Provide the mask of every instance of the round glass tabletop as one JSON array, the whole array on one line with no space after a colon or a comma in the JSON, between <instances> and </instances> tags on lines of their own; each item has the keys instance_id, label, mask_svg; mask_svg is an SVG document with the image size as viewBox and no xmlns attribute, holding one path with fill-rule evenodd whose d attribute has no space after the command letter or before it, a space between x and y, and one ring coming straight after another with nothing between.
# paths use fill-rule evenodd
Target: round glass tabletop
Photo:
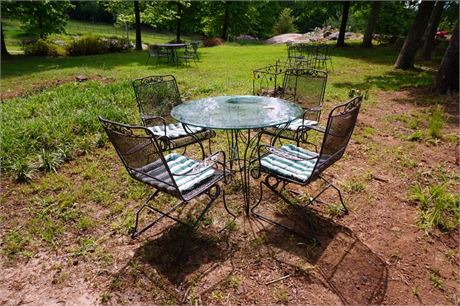
<instances>
[{"instance_id":1,"label":"round glass tabletop","mask_svg":"<svg viewBox=\"0 0 460 306\"><path fill-rule=\"evenodd\" d=\"M242 129L262 128L287 123L300 117L303 112L302 108L295 104L285 100L277 98L258 96L218 96L187 102L174 107L171 112L172 117L182 123L200 127L216 129L231 129L235 130Z\"/></svg>"}]
</instances>

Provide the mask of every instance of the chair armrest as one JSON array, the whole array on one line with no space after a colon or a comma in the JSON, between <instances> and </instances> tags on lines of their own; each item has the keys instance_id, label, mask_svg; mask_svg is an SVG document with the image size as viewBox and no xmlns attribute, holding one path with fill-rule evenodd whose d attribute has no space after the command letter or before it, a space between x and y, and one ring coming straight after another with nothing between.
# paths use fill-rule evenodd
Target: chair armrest
<instances>
[{"instance_id":1,"label":"chair armrest","mask_svg":"<svg viewBox=\"0 0 460 306\"><path fill-rule=\"evenodd\" d=\"M316 126L312 126L308 129L313 130L324 134L326 131L324 128Z\"/></svg>"},{"instance_id":2,"label":"chair armrest","mask_svg":"<svg viewBox=\"0 0 460 306\"><path fill-rule=\"evenodd\" d=\"M141 117L143 122L145 126L151 126L155 125L155 121L160 121L165 127L166 125L166 121L163 117L159 116L143 115Z\"/></svg>"},{"instance_id":3,"label":"chair armrest","mask_svg":"<svg viewBox=\"0 0 460 306\"><path fill-rule=\"evenodd\" d=\"M224 176L225 180L226 178L226 174L225 167L226 159L225 154L223 151L219 151L207 157L203 160L199 162L193 167L189 170L185 172L181 173L172 173L173 175L178 176L190 176L202 173L203 172L210 168L216 166L217 164L221 164L225 166L223 168ZM219 160L219 156L223 156L223 160L221 163Z\"/></svg>"},{"instance_id":4,"label":"chair armrest","mask_svg":"<svg viewBox=\"0 0 460 306\"><path fill-rule=\"evenodd\" d=\"M304 114L308 112L318 112L322 111L323 107L321 106L315 106L317 107L308 108L304 108L304 112L305 110Z\"/></svg>"}]
</instances>

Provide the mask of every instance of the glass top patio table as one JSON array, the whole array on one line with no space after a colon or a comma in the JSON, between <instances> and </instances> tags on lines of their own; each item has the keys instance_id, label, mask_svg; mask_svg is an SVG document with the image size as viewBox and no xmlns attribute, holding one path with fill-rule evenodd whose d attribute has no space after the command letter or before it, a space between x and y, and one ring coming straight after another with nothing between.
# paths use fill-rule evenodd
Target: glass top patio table
<instances>
[{"instance_id":1,"label":"glass top patio table","mask_svg":"<svg viewBox=\"0 0 460 306\"><path fill-rule=\"evenodd\" d=\"M231 130L251 129L269 127L287 123L300 117L303 112L302 108L295 104L282 99L262 96L220 96L201 99L184 103L173 108L171 114L173 118L187 125L191 125L205 128Z\"/></svg>"}]
</instances>

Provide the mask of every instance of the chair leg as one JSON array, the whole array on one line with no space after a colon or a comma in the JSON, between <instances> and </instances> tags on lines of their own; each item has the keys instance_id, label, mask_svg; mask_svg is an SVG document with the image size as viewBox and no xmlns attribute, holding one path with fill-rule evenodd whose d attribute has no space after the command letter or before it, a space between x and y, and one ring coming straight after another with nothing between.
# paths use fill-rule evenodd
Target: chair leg
<instances>
[{"instance_id":1,"label":"chair leg","mask_svg":"<svg viewBox=\"0 0 460 306\"><path fill-rule=\"evenodd\" d=\"M336 190L339 196L340 201L342 206L342 209L341 209L344 214L348 214L349 212L349 211L344 202L342 197L340 189L330 182L323 177L321 176L318 177L328 184L321 190L319 194L314 197L314 198L309 201L311 202L316 201L320 202L317 199L321 194L329 188L331 187Z\"/></svg>"},{"instance_id":2,"label":"chair leg","mask_svg":"<svg viewBox=\"0 0 460 306\"><path fill-rule=\"evenodd\" d=\"M153 199L158 195L159 191L160 190L156 190L154 194L149 197L144 205L138 210L136 214L136 218L135 227L131 236L132 240L137 237L144 232L149 229L156 224L165 217L170 219L183 225L189 226L195 229L199 223L203 218L205 214L210 208L216 199L219 197L221 190L219 186L215 184L216 191L214 194L209 191L206 193L210 199L209 203L207 205L203 210L195 222L191 225L177 218L169 215L174 211L181 206L189 202L185 201L181 201L166 212L162 212L156 208L146 204ZM160 214L161 216L150 223L140 230L137 230L139 223L139 217L141 213L145 208L153 212Z\"/></svg>"},{"instance_id":3,"label":"chair leg","mask_svg":"<svg viewBox=\"0 0 460 306\"><path fill-rule=\"evenodd\" d=\"M225 191L223 190L222 189L223 203L224 207L228 214L230 214L233 218L233 220L236 219L237 216L232 212L231 212L226 203Z\"/></svg>"},{"instance_id":4,"label":"chair leg","mask_svg":"<svg viewBox=\"0 0 460 306\"><path fill-rule=\"evenodd\" d=\"M274 185L269 184L269 176L267 176L265 180L260 183L261 193L258 203L251 208L251 214L260 219L266 222L284 229L296 235L304 238L309 240L316 245L320 245L319 241L314 233L315 229L309 219L310 219L303 209L303 208L298 205L293 203L282 194L275 189L279 186L279 181ZM307 219L307 225L312 235L308 236L292 228L277 222L261 214L255 212L255 208L261 203L262 197L262 192L263 184L271 191L285 202L295 208L298 213L303 216Z\"/></svg>"}]
</instances>

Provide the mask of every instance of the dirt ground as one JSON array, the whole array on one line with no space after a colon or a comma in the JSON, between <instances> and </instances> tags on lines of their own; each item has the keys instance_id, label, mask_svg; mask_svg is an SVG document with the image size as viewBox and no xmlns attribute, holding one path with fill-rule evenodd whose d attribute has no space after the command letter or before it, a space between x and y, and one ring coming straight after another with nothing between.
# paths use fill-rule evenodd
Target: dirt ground
<instances>
[{"instance_id":1,"label":"dirt ground","mask_svg":"<svg viewBox=\"0 0 460 306\"><path fill-rule=\"evenodd\" d=\"M315 204L305 212L321 245L316 246L306 239L295 236L254 218L247 218L240 214L235 227L219 231L228 219L220 201L210 210L215 222L203 225L187 241L185 264L178 258L182 239L189 229L166 221L135 240L112 232L109 227L94 229L111 260L107 263L93 252L77 258L68 254L64 245L53 249L42 247L29 259L10 260L1 254L0 305L47 305L68 304L72 305L109 304L273 304L387 304L391 305L414 304L459 304L459 265L458 229L446 234L436 230L429 235L416 226L418 207L408 196L409 187L421 180L428 179L442 166L445 172L458 176L457 142L443 141L435 144L408 141L399 136L409 133L403 123L394 119L399 115L425 112L428 107L420 103L426 93L422 90L407 90L393 93L380 92L374 105L364 107L358 119L358 125L345 157L326 172L326 176L341 186L350 214L331 217L325 205ZM4 226L0 230L1 237L16 223L27 215L22 186L2 178ZM270 215L280 222L295 225L307 235L311 234L303 217L297 216L273 195L266 191L258 211ZM446 107L447 122L442 133L458 135L458 105ZM233 209L243 202L237 191L228 190L228 199ZM115 154L111 154L111 162L106 170L115 173L123 169ZM71 168L84 161L76 159L59 170L71 176ZM337 201L335 192L327 192L322 199L326 202ZM412 167L403 167L401 156L411 156ZM105 214L96 207L90 213L101 218ZM305 194L306 189L292 186L292 190ZM103 152L114 150L108 146L98 151ZM141 203L134 203L129 209L135 210ZM362 183L360 188L349 187L358 182ZM319 186L315 185L307 189L312 191ZM305 195L298 201L305 202Z\"/></svg>"}]
</instances>

